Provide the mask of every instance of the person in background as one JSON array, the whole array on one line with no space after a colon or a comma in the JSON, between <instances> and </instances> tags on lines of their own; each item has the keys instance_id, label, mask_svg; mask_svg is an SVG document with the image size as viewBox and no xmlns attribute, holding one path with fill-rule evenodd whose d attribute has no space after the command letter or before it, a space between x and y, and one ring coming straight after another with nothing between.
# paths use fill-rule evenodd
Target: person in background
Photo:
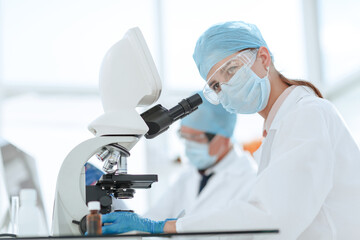
<instances>
[{"instance_id":1,"label":"person in background","mask_svg":"<svg viewBox=\"0 0 360 240\"><path fill-rule=\"evenodd\" d=\"M179 174L177 179L154 206L144 216L156 219L175 218L185 214L190 215L208 211L209 209L223 206L236 197L242 199L246 199L256 177L256 171L257 167L250 154L241 150L240 146L231 139L235 127L237 116L226 111L221 105L215 106L203 99L203 104L200 105L196 111L182 119L179 134L184 143L185 153L189 163ZM202 92L197 93L203 98Z\"/></svg>"},{"instance_id":2,"label":"person in background","mask_svg":"<svg viewBox=\"0 0 360 240\"><path fill-rule=\"evenodd\" d=\"M274 235L271 239L292 240L317 240L340 239L355 240L360 239L359 223L360 219L360 150L341 116L332 103L324 99L320 91L312 83L305 81L288 79L275 68L272 55L258 28L254 25L240 21L215 24L203 33L197 42L193 56L201 76L206 82L203 95L214 104L220 103L227 111L242 114L259 113L264 119L263 143L255 155L259 163L258 176L247 201L238 200L225 208L219 209L210 209L205 213L188 216L175 220L152 221L134 214L113 214L102 219L106 222L113 223L118 232L140 229L144 231L155 233L191 232L196 231L218 231L275 228L280 230L280 235ZM289 48L289 62L294 56Z\"/></svg>"}]
</instances>

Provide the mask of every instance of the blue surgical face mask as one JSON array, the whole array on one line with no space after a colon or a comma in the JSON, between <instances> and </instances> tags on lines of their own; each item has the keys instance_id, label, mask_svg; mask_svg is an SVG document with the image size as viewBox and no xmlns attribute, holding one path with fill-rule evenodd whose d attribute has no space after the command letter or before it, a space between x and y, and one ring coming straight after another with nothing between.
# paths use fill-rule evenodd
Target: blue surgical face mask
<instances>
[{"instance_id":1,"label":"blue surgical face mask","mask_svg":"<svg viewBox=\"0 0 360 240\"><path fill-rule=\"evenodd\" d=\"M211 166L216 162L217 158L217 156L215 156L209 155L209 145L207 144L202 143L198 143L194 141L185 140L185 153L191 164L197 168L197 169L202 170L206 169Z\"/></svg>"},{"instance_id":2,"label":"blue surgical face mask","mask_svg":"<svg viewBox=\"0 0 360 240\"><path fill-rule=\"evenodd\" d=\"M221 92L218 93L220 102L227 111L232 113L245 114L250 114L262 111L267 105L270 93L270 83L268 78L268 74L263 78L258 77L256 73L253 72L250 66L242 66L235 74L226 84L221 85Z\"/></svg>"}]
</instances>

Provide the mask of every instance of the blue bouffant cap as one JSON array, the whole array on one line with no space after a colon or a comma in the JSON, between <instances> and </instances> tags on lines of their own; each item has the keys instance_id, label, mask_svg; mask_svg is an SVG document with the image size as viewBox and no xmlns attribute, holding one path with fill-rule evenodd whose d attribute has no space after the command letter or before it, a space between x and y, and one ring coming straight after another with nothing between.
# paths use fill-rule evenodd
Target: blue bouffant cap
<instances>
[{"instance_id":1,"label":"blue bouffant cap","mask_svg":"<svg viewBox=\"0 0 360 240\"><path fill-rule=\"evenodd\" d=\"M237 116L236 114L232 114L227 111L220 105L214 105L207 101L204 97L202 92L197 92L201 97L203 99L203 103L199 106L197 110L185 117L181 121L181 126L185 126L201 131L211 133L218 135L221 135L230 139L233 134L236 122Z\"/></svg>"},{"instance_id":2,"label":"blue bouffant cap","mask_svg":"<svg viewBox=\"0 0 360 240\"><path fill-rule=\"evenodd\" d=\"M194 59L200 74L205 81L210 70L216 63L229 56L239 51L250 48L259 48L263 46L268 49L272 58L273 57L268 47L259 30L255 25L239 21L232 21L214 25L211 27L201 35L196 44L193 56Z\"/></svg>"}]
</instances>

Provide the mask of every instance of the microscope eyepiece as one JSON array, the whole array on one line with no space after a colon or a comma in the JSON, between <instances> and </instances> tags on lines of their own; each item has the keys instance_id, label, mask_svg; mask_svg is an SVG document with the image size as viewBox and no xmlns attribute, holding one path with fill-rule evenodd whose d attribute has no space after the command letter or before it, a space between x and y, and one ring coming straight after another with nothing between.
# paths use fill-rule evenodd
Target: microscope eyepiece
<instances>
[{"instance_id":1,"label":"microscope eyepiece","mask_svg":"<svg viewBox=\"0 0 360 240\"><path fill-rule=\"evenodd\" d=\"M190 104L191 108L196 108L203 102L202 99L199 94L195 94L191 96L190 97L185 99L189 104Z\"/></svg>"},{"instance_id":2,"label":"microscope eyepiece","mask_svg":"<svg viewBox=\"0 0 360 240\"><path fill-rule=\"evenodd\" d=\"M168 110L159 104L141 114L141 116L149 128L149 131L145 135L146 139L151 139L157 136L168 129L171 124L177 120L186 116L197 109L200 104L202 103L202 99L199 94L195 94L181 101L174 107Z\"/></svg>"},{"instance_id":3,"label":"microscope eyepiece","mask_svg":"<svg viewBox=\"0 0 360 240\"><path fill-rule=\"evenodd\" d=\"M169 110L169 113L170 115L174 120L175 121L179 119L184 117L192 112L197 109L197 108L202 102L202 100L199 94L196 94L188 98L184 99L178 103L179 104Z\"/></svg>"}]
</instances>

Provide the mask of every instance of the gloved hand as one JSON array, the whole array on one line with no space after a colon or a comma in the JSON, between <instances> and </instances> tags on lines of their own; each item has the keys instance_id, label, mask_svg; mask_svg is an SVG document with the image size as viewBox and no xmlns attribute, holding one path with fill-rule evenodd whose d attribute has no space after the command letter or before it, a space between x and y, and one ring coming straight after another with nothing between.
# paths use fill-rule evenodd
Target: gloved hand
<instances>
[{"instance_id":1,"label":"gloved hand","mask_svg":"<svg viewBox=\"0 0 360 240\"><path fill-rule=\"evenodd\" d=\"M102 234L118 234L127 232L132 231L137 231L148 232L154 234L159 233L163 233L163 229L166 221L155 221L145 218L143 218L134 213L130 212L113 212L113 213L102 215L102 224L106 223L111 225L106 225L102 227Z\"/></svg>"}]
</instances>

